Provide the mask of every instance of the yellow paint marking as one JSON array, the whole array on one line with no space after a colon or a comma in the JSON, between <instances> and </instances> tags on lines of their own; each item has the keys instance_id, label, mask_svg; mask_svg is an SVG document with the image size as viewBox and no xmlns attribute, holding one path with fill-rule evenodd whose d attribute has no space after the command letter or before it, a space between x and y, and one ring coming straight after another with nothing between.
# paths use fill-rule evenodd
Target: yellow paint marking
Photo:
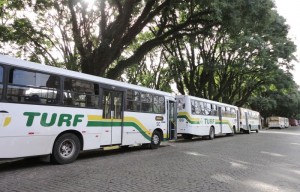
<instances>
[{"instance_id":1,"label":"yellow paint marking","mask_svg":"<svg viewBox=\"0 0 300 192\"><path fill-rule=\"evenodd\" d=\"M108 147L103 147L103 150L110 150L119 149L121 147L119 146L106 146Z\"/></svg>"},{"instance_id":2,"label":"yellow paint marking","mask_svg":"<svg viewBox=\"0 0 300 192\"><path fill-rule=\"evenodd\" d=\"M2 126L6 127L11 121L11 117L6 117L4 121L4 125Z\"/></svg>"}]
</instances>

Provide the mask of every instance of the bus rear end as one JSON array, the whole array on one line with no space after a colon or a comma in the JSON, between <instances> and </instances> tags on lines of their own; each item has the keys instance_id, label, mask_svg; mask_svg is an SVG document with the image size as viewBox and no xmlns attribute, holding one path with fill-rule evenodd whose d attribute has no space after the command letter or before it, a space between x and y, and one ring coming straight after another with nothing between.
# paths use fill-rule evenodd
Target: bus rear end
<instances>
[{"instance_id":1,"label":"bus rear end","mask_svg":"<svg viewBox=\"0 0 300 192\"><path fill-rule=\"evenodd\" d=\"M187 104L188 103L187 100L188 98L184 96L180 95L182 96L176 96L177 106L177 113L178 111L177 120L177 133L182 135L189 134L190 131L189 131L188 112L188 108L189 108Z\"/></svg>"}]
</instances>

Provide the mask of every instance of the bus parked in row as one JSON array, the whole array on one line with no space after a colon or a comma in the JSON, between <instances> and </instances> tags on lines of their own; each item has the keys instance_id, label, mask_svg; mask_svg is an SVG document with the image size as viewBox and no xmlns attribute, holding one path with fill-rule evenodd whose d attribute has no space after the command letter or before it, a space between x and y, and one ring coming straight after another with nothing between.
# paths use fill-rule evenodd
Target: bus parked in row
<instances>
[{"instance_id":1,"label":"bus parked in row","mask_svg":"<svg viewBox=\"0 0 300 192\"><path fill-rule=\"evenodd\" d=\"M289 119L288 120L290 125L293 126L298 126L298 120L291 118Z\"/></svg>"},{"instance_id":2,"label":"bus parked in row","mask_svg":"<svg viewBox=\"0 0 300 192\"><path fill-rule=\"evenodd\" d=\"M173 139L176 135L176 108L175 97L169 93L107 79L81 73L21 60L1 55L0 62L0 158L12 158L49 155L52 162L60 164L71 163L76 159L80 151L103 148L114 146L147 145L152 148L157 148L162 140Z\"/></svg>"},{"instance_id":3,"label":"bus parked in row","mask_svg":"<svg viewBox=\"0 0 300 192\"><path fill-rule=\"evenodd\" d=\"M239 107L239 121L240 123L239 128L241 131L242 132L248 133L248 134L252 131L256 131L257 134L261 128L261 118L259 112L244 108Z\"/></svg>"},{"instance_id":4,"label":"bus parked in row","mask_svg":"<svg viewBox=\"0 0 300 192\"><path fill-rule=\"evenodd\" d=\"M272 117L268 117L267 120L266 119L269 128L287 128L288 126L288 119L284 117L274 116L270 116Z\"/></svg>"},{"instance_id":5,"label":"bus parked in row","mask_svg":"<svg viewBox=\"0 0 300 192\"><path fill-rule=\"evenodd\" d=\"M255 131L258 133L259 129L261 129L261 120L259 112L243 108L239 108L235 106L205 99L196 97L183 95L178 95L180 96L176 96L178 116L177 117L177 130L178 134L181 134L184 139L191 139L195 136L206 136L210 139L213 139L215 135L222 135L227 134L232 135L236 133L248 133L248 135L251 131Z\"/></svg>"},{"instance_id":6,"label":"bus parked in row","mask_svg":"<svg viewBox=\"0 0 300 192\"><path fill-rule=\"evenodd\" d=\"M183 95L178 95L180 96L176 96L178 116L177 117L177 132L182 135L182 137L186 139L190 139L194 136L207 136L211 139L214 139L214 135L233 134L238 131L238 127L237 116L238 108L235 106L196 97Z\"/></svg>"}]
</instances>

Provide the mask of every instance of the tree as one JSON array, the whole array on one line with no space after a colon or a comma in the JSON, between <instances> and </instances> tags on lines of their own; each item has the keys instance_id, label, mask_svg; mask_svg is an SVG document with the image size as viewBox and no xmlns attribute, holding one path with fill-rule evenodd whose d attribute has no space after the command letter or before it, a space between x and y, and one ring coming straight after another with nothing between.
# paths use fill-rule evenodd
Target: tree
<instances>
[{"instance_id":1,"label":"tree","mask_svg":"<svg viewBox=\"0 0 300 192\"><path fill-rule=\"evenodd\" d=\"M49 47L58 50L64 57L69 59L65 63L78 62L78 63L66 67L73 69L75 65L74 70L81 69L82 72L100 76L106 76L113 79L119 78L124 69L141 61L148 52L155 48L176 38L184 36L191 25L196 23L200 23L198 30L204 30L213 26L216 21L207 16L212 14L212 2L203 0L199 1L189 0L185 1L175 0L133 0L129 1L123 0L105 0L97 1L92 5L84 0L60 0L56 1L36 0L37 1L29 0L23 1L18 0L11 2L7 2L3 9L8 10L5 15L14 23L22 19L27 24L16 27L11 23L7 23L1 27L11 31L13 35L8 38L3 40L20 44L19 39L12 37L17 34L27 38L22 38L23 44L28 44L36 49L32 52L44 58L47 64L49 62L55 63L56 59L51 57L52 55L47 53ZM153 33L152 37L144 41L140 41L136 49L126 53L126 49L137 40L137 36L142 32L151 29ZM29 18L28 13L21 16L23 18L13 17L15 11L23 11L30 10L36 15L35 19ZM178 14L184 11L184 15ZM45 44L41 42L48 42Z\"/></svg>"},{"instance_id":2,"label":"tree","mask_svg":"<svg viewBox=\"0 0 300 192\"><path fill-rule=\"evenodd\" d=\"M294 59L293 53L295 50L295 46L287 37L288 28L284 21L273 8L274 6L272 1L262 1L258 0L250 2L238 1L226 4L225 9L221 14L222 20L219 25L215 26L203 33L188 35L181 39L177 39L173 41L166 46L169 53L169 57L168 61L173 73L178 89L181 94L187 94L210 99L241 106L245 104L254 91L265 84L267 84L279 67L291 68L290 60Z\"/></svg>"},{"instance_id":3,"label":"tree","mask_svg":"<svg viewBox=\"0 0 300 192\"><path fill-rule=\"evenodd\" d=\"M283 69L278 69L277 71L270 80L269 83L262 86L257 90L253 94L247 103L252 109L259 111L263 117L275 116L279 116L291 118L296 118L300 114L299 107L300 97L299 86L294 82L291 74L282 70Z\"/></svg>"},{"instance_id":4,"label":"tree","mask_svg":"<svg viewBox=\"0 0 300 192\"><path fill-rule=\"evenodd\" d=\"M172 92L172 88L171 85L173 82L173 78L171 74L170 68L167 65L166 61L164 60L165 56L164 57L165 51L162 49L158 49L152 51L146 55L142 61L135 65L125 70L125 80L126 82L134 84L139 85L154 89L168 92Z\"/></svg>"}]
</instances>

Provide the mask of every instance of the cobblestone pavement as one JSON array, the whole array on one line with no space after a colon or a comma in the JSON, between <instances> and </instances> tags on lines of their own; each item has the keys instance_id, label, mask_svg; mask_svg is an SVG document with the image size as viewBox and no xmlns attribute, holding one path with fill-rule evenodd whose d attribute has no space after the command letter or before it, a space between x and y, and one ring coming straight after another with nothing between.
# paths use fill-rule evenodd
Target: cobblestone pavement
<instances>
[{"instance_id":1,"label":"cobblestone pavement","mask_svg":"<svg viewBox=\"0 0 300 192\"><path fill-rule=\"evenodd\" d=\"M298 192L300 188L300 127L292 127L287 129L275 129L263 130L259 133L243 134L231 136L218 137L211 141L206 139L196 138L190 141L181 140L162 143L164 145L156 150L151 150L139 148L130 148L126 150L83 152L75 163L65 165L52 165L33 158L11 161L0 161L0 192L13 191L28 192L32 191L55 192L99 191L141 192L145 191L160 192L192 192L199 191L204 192L208 191L233 192Z\"/></svg>"}]
</instances>

